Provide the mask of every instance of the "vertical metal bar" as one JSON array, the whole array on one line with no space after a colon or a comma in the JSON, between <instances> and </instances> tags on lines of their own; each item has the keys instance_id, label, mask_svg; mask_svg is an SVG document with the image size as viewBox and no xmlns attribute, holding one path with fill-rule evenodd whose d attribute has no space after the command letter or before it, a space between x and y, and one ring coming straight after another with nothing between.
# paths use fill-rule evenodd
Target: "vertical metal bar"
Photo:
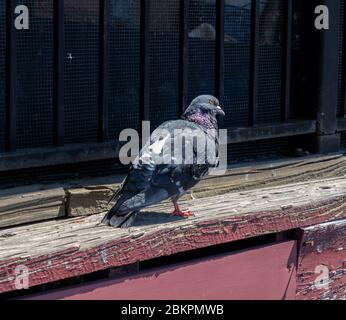
<instances>
[{"instance_id":1,"label":"vertical metal bar","mask_svg":"<svg viewBox=\"0 0 346 320\"><path fill-rule=\"evenodd\" d=\"M6 22L7 34L6 55L7 63L6 67L7 81L7 92L6 101L7 99L6 122L7 126L6 131L6 151L14 151L16 148L16 79L17 72L16 37L16 30L14 25L15 19L15 0L7 0L6 3Z\"/></svg>"},{"instance_id":2,"label":"vertical metal bar","mask_svg":"<svg viewBox=\"0 0 346 320\"><path fill-rule=\"evenodd\" d=\"M320 61L318 78L317 99L317 108L318 112L317 117L318 127L318 133L317 148L320 153L338 152L340 148L340 136L337 132L337 115L338 93L339 59L341 53L339 49L340 21L340 4L342 0L324 0L321 2L329 8L330 22L329 30L313 30L319 34L320 56Z\"/></svg>"},{"instance_id":3,"label":"vertical metal bar","mask_svg":"<svg viewBox=\"0 0 346 320\"><path fill-rule=\"evenodd\" d=\"M99 96L98 125L98 141L103 143L106 139L108 134L109 95L109 24L110 0L100 0L100 32L99 41L100 45L99 78Z\"/></svg>"},{"instance_id":4,"label":"vertical metal bar","mask_svg":"<svg viewBox=\"0 0 346 320\"><path fill-rule=\"evenodd\" d=\"M54 44L55 48L54 67L54 131L54 141L56 146L60 146L64 145L64 63L65 49L64 42L65 44L64 33L64 0L54 0Z\"/></svg>"},{"instance_id":5,"label":"vertical metal bar","mask_svg":"<svg viewBox=\"0 0 346 320\"><path fill-rule=\"evenodd\" d=\"M216 58L215 65L216 69L215 86L215 95L223 105L224 95L224 70L225 66L224 55L225 57L224 50L225 27L224 29L225 22L225 0L217 0L216 3L216 52L215 56ZM221 117L217 120L219 120L219 126L222 127L223 125L223 118Z\"/></svg>"},{"instance_id":6,"label":"vertical metal bar","mask_svg":"<svg viewBox=\"0 0 346 320\"><path fill-rule=\"evenodd\" d=\"M343 66L342 67L342 86L343 90L341 94L341 107L340 116L346 118L346 29L344 28L343 44L342 61Z\"/></svg>"},{"instance_id":7,"label":"vertical metal bar","mask_svg":"<svg viewBox=\"0 0 346 320\"><path fill-rule=\"evenodd\" d=\"M182 115L189 102L188 100L189 90L188 82L189 68L189 10L190 0L180 0L180 61L180 97L179 114L178 116Z\"/></svg>"},{"instance_id":8,"label":"vertical metal bar","mask_svg":"<svg viewBox=\"0 0 346 320\"><path fill-rule=\"evenodd\" d=\"M343 14L343 25L341 25L343 34L342 41L343 41L342 48L342 79L343 89L341 103L341 115L339 116L346 118L346 7L344 7Z\"/></svg>"},{"instance_id":9,"label":"vertical metal bar","mask_svg":"<svg viewBox=\"0 0 346 320\"><path fill-rule=\"evenodd\" d=\"M285 30L284 39L284 43L283 66L284 70L282 98L282 109L281 118L282 122L287 122L290 116L291 98L291 78L292 46L292 35L293 13L293 0L286 0L285 17L284 22Z\"/></svg>"},{"instance_id":10,"label":"vertical metal bar","mask_svg":"<svg viewBox=\"0 0 346 320\"><path fill-rule=\"evenodd\" d=\"M251 50L250 73L250 91L249 98L250 96L249 109L249 117L248 122L249 126L254 126L256 121L257 100L258 74L258 63L259 41L259 32L260 10L260 0L252 0L251 5Z\"/></svg>"},{"instance_id":11,"label":"vertical metal bar","mask_svg":"<svg viewBox=\"0 0 346 320\"><path fill-rule=\"evenodd\" d=\"M225 67L224 58L224 43L225 31L224 27L225 21L225 0L217 0L216 3L216 59L215 63L216 69L216 79L215 77L216 82L215 87L216 90L215 95L219 98L221 102L224 98L224 65Z\"/></svg>"},{"instance_id":12,"label":"vertical metal bar","mask_svg":"<svg viewBox=\"0 0 346 320\"><path fill-rule=\"evenodd\" d=\"M140 93L141 121L148 121L150 117L150 20L150 0L142 0L141 3L141 52L140 56L141 61L140 80Z\"/></svg>"}]
</instances>

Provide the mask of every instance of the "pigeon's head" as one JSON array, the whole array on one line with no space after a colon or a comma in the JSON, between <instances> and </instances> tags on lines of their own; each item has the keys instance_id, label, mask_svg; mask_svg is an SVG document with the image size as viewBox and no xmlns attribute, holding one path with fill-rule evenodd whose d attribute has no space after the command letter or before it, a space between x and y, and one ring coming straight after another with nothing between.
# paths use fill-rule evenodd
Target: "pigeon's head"
<instances>
[{"instance_id":1,"label":"pigeon's head","mask_svg":"<svg viewBox=\"0 0 346 320\"><path fill-rule=\"evenodd\" d=\"M199 123L203 125L206 122L210 122L214 128L217 124L216 116L220 115L221 116L225 116L225 113L218 99L211 95L201 95L194 99L184 113L183 118L184 119ZM211 127L207 123L206 126Z\"/></svg>"},{"instance_id":2,"label":"pigeon's head","mask_svg":"<svg viewBox=\"0 0 346 320\"><path fill-rule=\"evenodd\" d=\"M214 116L219 115L225 116L225 114L223 110L223 108L220 104L219 100L213 96L209 95L201 95L196 98L192 101L190 105L187 109L185 113L202 113L212 115Z\"/></svg>"}]
</instances>

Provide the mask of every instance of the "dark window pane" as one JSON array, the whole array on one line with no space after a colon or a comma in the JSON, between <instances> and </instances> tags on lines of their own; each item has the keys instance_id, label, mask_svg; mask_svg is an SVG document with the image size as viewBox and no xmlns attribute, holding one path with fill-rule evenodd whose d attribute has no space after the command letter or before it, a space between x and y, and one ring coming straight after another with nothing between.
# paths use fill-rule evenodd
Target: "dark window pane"
<instances>
[{"instance_id":1,"label":"dark window pane","mask_svg":"<svg viewBox=\"0 0 346 320\"><path fill-rule=\"evenodd\" d=\"M6 17L5 13L6 9L6 5L5 1L1 1L0 4L0 152L5 150L5 132L6 128L5 115L5 92L6 88L5 75L5 55L6 55L5 51L6 45Z\"/></svg>"},{"instance_id":2,"label":"dark window pane","mask_svg":"<svg viewBox=\"0 0 346 320\"><path fill-rule=\"evenodd\" d=\"M65 59L64 77L65 105L65 143L97 142L98 115L99 47L99 0L65 0L65 48L66 52Z\"/></svg>"},{"instance_id":3,"label":"dark window pane","mask_svg":"<svg viewBox=\"0 0 346 320\"><path fill-rule=\"evenodd\" d=\"M24 30L16 31L17 67L16 109L17 127L17 147L21 148L51 146L53 143L53 38L53 0L29 0L25 1L16 1L17 5L24 4L29 8L30 15L29 30Z\"/></svg>"},{"instance_id":4,"label":"dark window pane","mask_svg":"<svg viewBox=\"0 0 346 320\"><path fill-rule=\"evenodd\" d=\"M248 120L249 92L250 59L251 41L251 0L244 0L240 2L239 0L226 0L225 13L225 41L224 45L225 51L225 95L224 100L226 115L224 119L224 124L226 127L233 126L247 126Z\"/></svg>"},{"instance_id":5,"label":"dark window pane","mask_svg":"<svg viewBox=\"0 0 346 320\"><path fill-rule=\"evenodd\" d=\"M283 70L282 66L283 58L283 10L284 4L283 0L261 0L260 3L261 12L260 17L260 24L258 68L258 102L256 118L257 123L279 122L281 118L281 108L282 90Z\"/></svg>"},{"instance_id":6,"label":"dark window pane","mask_svg":"<svg viewBox=\"0 0 346 320\"><path fill-rule=\"evenodd\" d=\"M189 32L189 97L190 101L197 96L203 94L214 94L215 90L215 36L216 14L216 5L215 0L190 0L189 17L190 21Z\"/></svg>"},{"instance_id":7,"label":"dark window pane","mask_svg":"<svg viewBox=\"0 0 346 320\"><path fill-rule=\"evenodd\" d=\"M110 41L109 45L110 49L109 56L109 73L110 89L109 96L109 139L117 139L122 129L131 128L138 129L140 120L139 117L139 94L140 62L140 0L111 0L111 6L109 34Z\"/></svg>"},{"instance_id":8,"label":"dark window pane","mask_svg":"<svg viewBox=\"0 0 346 320\"><path fill-rule=\"evenodd\" d=\"M175 119L178 117L179 103L179 4L180 0L152 0L150 3L150 79L150 111L151 129L155 129L158 125L167 120Z\"/></svg>"}]
</instances>

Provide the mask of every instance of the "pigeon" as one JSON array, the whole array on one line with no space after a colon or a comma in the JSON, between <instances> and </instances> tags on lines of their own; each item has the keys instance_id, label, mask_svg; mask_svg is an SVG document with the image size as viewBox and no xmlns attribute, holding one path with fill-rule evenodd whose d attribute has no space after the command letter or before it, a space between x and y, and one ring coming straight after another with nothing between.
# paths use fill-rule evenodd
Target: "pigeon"
<instances>
[{"instance_id":1,"label":"pigeon","mask_svg":"<svg viewBox=\"0 0 346 320\"><path fill-rule=\"evenodd\" d=\"M194 99L179 120L168 121L162 124L152 133L148 142L142 149L137 157L132 163L129 173L110 201L116 201L111 210L104 217L101 223L117 228L127 228L133 226L137 216L141 209L157 204L168 199L172 200L174 207L172 215L187 218L193 215L189 210L182 211L178 204L178 199L208 174L210 168L217 168L219 161L218 120L219 116L226 116L218 99L210 95L203 95Z\"/></svg>"}]
</instances>

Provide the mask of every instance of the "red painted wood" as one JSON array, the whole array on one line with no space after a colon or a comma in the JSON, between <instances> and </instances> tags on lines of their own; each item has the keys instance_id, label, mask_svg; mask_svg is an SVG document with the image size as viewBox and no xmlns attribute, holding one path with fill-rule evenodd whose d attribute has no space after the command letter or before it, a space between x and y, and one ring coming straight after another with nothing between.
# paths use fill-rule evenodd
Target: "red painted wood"
<instances>
[{"instance_id":1,"label":"red painted wood","mask_svg":"<svg viewBox=\"0 0 346 320\"><path fill-rule=\"evenodd\" d=\"M0 293L15 291L15 270L17 266L24 265L30 269L30 287L35 286L82 275L109 268L127 265L137 262L211 246L270 233L274 233L313 225L332 220L338 217L345 217L346 213L345 207L346 201L346 196L336 198L304 206L283 211L257 212L242 215L241 217L231 216L220 219L212 219L200 222L190 228L182 229L179 224L173 225L167 224L167 228L141 236L132 236L130 232L128 237L118 240L111 241L97 246L82 250L77 247L59 250L48 255L35 257L25 256L5 261L0 261Z\"/></svg>"},{"instance_id":2,"label":"red painted wood","mask_svg":"<svg viewBox=\"0 0 346 320\"><path fill-rule=\"evenodd\" d=\"M302 229L302 245L300 251L297 278L297 299L303 300L340 299L346 299L346 220L319 225L308 228ZM325 279L326 281L321 283L317 280Z\"/></svg>"},{"instance_id":3,"label":"red painted wood","mask_svg":"<svg viewBox=\"0 0 346 320\"><path fill-rule=\"evenodd\" d=\"M74 300L79 299L83 300L94 299L129 299L136 300L147 299L151 300L174 299L180 300L189 299L291 299L295 299L295 281L296 277L295 264L297 253L296 241L290 241L271 245L264 246L231 254L225 254L178 264L162 268L158 268L131 276L122 278L95 282L88 285L78 286L71 289L58 291L33 297L29 299L63 299Z\"/></svg>"}]
</instances>

